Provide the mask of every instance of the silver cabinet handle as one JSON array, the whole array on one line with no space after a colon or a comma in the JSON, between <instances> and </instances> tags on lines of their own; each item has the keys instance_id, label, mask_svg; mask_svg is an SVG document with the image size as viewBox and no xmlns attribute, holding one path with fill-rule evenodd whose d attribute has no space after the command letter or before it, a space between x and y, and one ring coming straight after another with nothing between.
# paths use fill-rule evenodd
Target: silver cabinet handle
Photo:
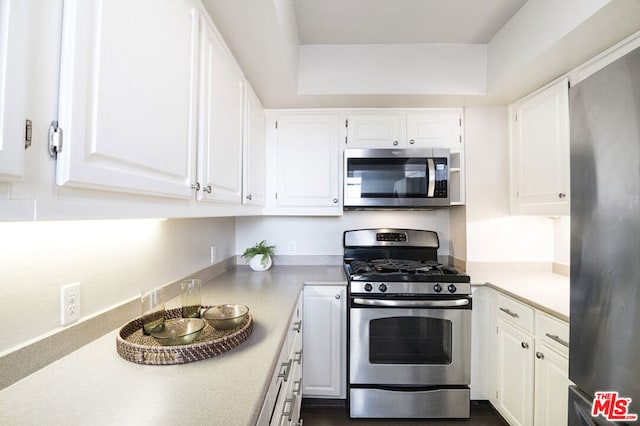
<instances>
[{"instance_id":1,"label":"silver cabinet handle","mask_svg":"<svg viewBox=\"0 0 640 426\"><path fill-rule=\"evenodd\" d=\"M333 200L332 200L334 204L338 203L338 199L337 198L333 198Z\"/></svg>"},{"instance_id":2,"label":"silver cabinet handle","mask_svg":"<svg viewBox=\"0 0 640 426\"><path fill-rule=\"evenodd\" d=\"M252 195L250 194L246 196L246 199L251 201L252 199Z\"/></svg>"},{"instance_id":3,"label":"silver cabinet handle","mask_svg":"<svg viewBox=\"0 0 640 426\"><path fill-rule=\"evenodd\" d=\"M398 141L396 140L397 141L393 141L393 145L396 146L398 145Z\"/></svg>"},{"instance_id":4,"label":"silver cabinet handle","mask_svg":"<svg viewBox=\"0 0 640 426\"><path fill-rule=\"evenodd\" d=\"M415 140L414 139L410 139L412 140L409 140L410 145L411 144L415 144Z\"/></svg>"},{"instance_id":5,"label":"silver cabinet handle","mask_svg":"<svg viewBox=\"0 0 640 426\"><path fill-rule=\"evenodd\" d=\"M299 333L301 329L302 321L298 321L293 324L292 330Z\"/></svg>"},{"instance_id":6,"label":"silver cabinet handle","mask_svg":"<svg viewBox=\"0 0 640 426\"><path fill-rule=\"evenodd\" d=\"M288 422L292 420L294 410L295 410L297 395L293 394L291 398L289 398L285 399L285 401L281 417L284 417L288 419ZM289 409L287 412L286 408L288 402L290 404Z\"/></svg>"},{"instance_id":7,"label":"silver cabinet handle","mask_svg":"<svg viewBox=\"0 0 640 426\"><path fill-rule=\"evenodd\" d=\"M569 342L568 342L561 338L557 335L553 335L549 333L545 333L545 335L549 338L562 345L568 348L569 348Z\"/></svg>"},{"instance_id":8,"label":"silver cabinet handle","mask_svg":"<svg viewBox=\"0 0 640 426\"><path fill-rule=\"evenodd\" d=\"M289 361L285 362L282 363L280 367L280 371L278 375L278 378L283 378L285 382L288 380L290 371L291 369L292 361L290 358Z\"/></svg>"},{"instance_id":9,"label":"silver cabinet handle","mask_svg":"<svg viewBox=\"0 0 640 426\"><path fill-rule=\"evenodd\" d=\"M540 352L536 352L536 358L540 359L544 359L544 354Z\"/></svg>"},{"instance_id":10,"label":"silver cabinet handle","mask_svg":"<svg viewBox=\"0 0 640 426\"><path fill-rule=\"evenodd\" d=\"M499 309L503 312L510 316L514 318L519 318L519 315L516 313L509 310L510 309L500 307Z\"/></svg>"},{"instance_id":11,"label":"silver cabinet handle","mask_svg":"<svg viewBox=\"0 0 640 426\"><path fill-rule=\"evenodd\" d=\"M527 349L529 348L529 344L526 342L521 342L521 346L523 349Z\"/></svg>"},{"instance_id":12,"label":"silver cabinet handle","mask_svg":"<svg viewBox=\"0 0 640 426\"><path fill-rule=\"evenodd\" d=\"M300 364L302 363L302 350L295 352L293 362Z\"/></svg>"},{"instance_id":13,"label":"silver cabinet handle","mask_svg":"<svg viewBox=\"0 0 640 426\"><path fill-rule=\"evenodd\" d=\"M341 295L339 294L337 294L333 297L336 297L334 298L338 300L341 299Z\"/></svg>"},{"instance_id":14,"label":"silver cabinet handle","mask_svg":"<svg viewBox=\"0 0 640 426\"><path fill-rule=\"evenodd\" d=\"M209 184L201 189L204 190L202 191L209 193L213 192L212 191L212 188L210 184Z\"/></svg>"},{"instance_id":15,"label":"silver cabinet handle","mask_svg":"<svg viewBox=\"0 0 640 426\"><path fill-rule=\"evenodd\" d=\"M191 189L193 189L197 191L199 191L201 187L199 182L194 182L196 183L191 184Z\"/></svg>"},{"instance_id":16,"label":"silver cabinet handle","mask_svg":"<svg viewBox=\"0 0 640 426\"><path fill-rule=\"evenodd\" d=\"M302 382L301 378L300 380L294 382L293 393L296 394L300 395L301 391L301 380Z\"/></svg>"}]
</instances>

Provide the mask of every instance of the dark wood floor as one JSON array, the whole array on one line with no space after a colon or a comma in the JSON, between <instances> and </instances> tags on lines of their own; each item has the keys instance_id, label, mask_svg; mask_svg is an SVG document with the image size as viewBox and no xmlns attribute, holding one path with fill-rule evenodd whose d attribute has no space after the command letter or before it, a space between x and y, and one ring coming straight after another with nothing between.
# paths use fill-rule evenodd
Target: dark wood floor
<instances>
[{"instance_id":1,"label":"dark wood floor","mask_svg":"<svg viewBox=\"0 0 640 426\"><path fill-rule=\"evenodd\" d=\"M470 411L471 415L469 419L434 419L424 420L402 419L350 419L348 415L348 410L345 405L335 401L328 403L322 403L315 400L303 400L302 411L302 417L304 420L304 426L346 426L350 425L367 426L437 426L460 426L464 425L483 426L508 426L508 424L487 401L472 401Z\"/></svg>"}]
</instances>

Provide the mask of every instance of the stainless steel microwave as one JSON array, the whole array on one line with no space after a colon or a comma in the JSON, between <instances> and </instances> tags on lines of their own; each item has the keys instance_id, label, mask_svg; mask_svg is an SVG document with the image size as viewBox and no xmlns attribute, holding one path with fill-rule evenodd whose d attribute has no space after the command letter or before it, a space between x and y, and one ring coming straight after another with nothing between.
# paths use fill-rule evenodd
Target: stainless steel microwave
<instances>
[{"instance_id":1,"label":"stainless steel microwave","mask_svg":"<svg viewBox=\"0 0 640 426\"><path fill-rule=\"evenodd\" d=\"M449 184L449 149L345 149L344 154L344 197L343 204L345 209L380 208L420 208L450 205Z\"/></svg>"}]
</instances>

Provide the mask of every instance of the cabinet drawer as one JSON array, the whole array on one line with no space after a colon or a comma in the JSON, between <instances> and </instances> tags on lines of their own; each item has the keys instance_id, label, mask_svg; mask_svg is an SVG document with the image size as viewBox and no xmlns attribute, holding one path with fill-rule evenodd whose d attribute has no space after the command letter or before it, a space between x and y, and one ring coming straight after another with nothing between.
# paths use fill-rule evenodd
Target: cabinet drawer
<instances>
[{"instance_id":1,"label":"cabinet drawer","mask_svg":"<svg viewBox=\"0 0 640 426\"><path fill-rule=\"evenodd\" d=\"M561 354L568 356L569 348L569 324L563 321L559 320L541 312L536 312L536 321L535 325L537 338L544 344L555 350Z\"/></svg>"},{"instance_id":2,"label":"cabinet drawer","mask_svg":"<svg viewBox=\"0 0 640 426\"><path fill-rule=\"evenodd\" d=\"M534 330L534 309L511 298L502 295L498 295L497 306L499 317L512 324L516 325L529 333L533 334Z\"/></svg>"}]
</instances>

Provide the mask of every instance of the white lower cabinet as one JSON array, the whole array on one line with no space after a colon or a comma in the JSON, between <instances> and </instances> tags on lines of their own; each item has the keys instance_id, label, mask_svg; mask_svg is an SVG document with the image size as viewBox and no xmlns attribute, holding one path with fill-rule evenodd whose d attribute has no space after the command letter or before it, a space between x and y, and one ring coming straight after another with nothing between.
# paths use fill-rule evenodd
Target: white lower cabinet
<instances>
[{"instance_id":1,"label":"white lower cabinet","mask_svg":"<svg viewBox=\"0 0 640 426\"><path fill-rule=\"evenodd\" d=\"M569 328L568 324L530 306L519 302L496 291L493 306L494 346L496 350L491 368L493 381L490 399L493 404L510 425L564 425L567 421L568 393L568 340Z\"/></svg>"},{"instance_id":2,"label":"white lower cabinet","mask_svg":"<svg viewBox=\"0 0 640 426\"><path fill-rule=\"evenodd\" d=\"M304 291L304 353L303 396L313 398L329 398L342 399L346 398L346 286L306 285Z\"/></svg>"},{"instance_id":3,"label":"white lower cabinet","mask_svg":"<svg viewBox=\"0 0 640 426\"><path fill-rule=\"evenodd\" d=\"M536 312L535 390L535 408L534 421L536 426L557 425L565 425L568 417L568 388L571 383L568 377L568 369L569 365L568 356L569 327L567 323L558 320L542 313Z\"/></svg>"},{"instance_id":4,"label":"white lower cabinet","mask_svg":"<svg viewBox=\"0 0 640 426\"><path fill-rule=\"evenodd\" d=\"M533 417L534 361L533 355L534 347L534 337L499 317L497 326L498 346L498 356L497 395L498 409L511 425L531 425Z\"/></svg>"},{"instance_id":5,"label":"white lower cabinet","mask_svg":"<svg viewBox=\"0 0 640 426\"><path fill-rule=\"evenodd\" d=\"M303 363L302 349L303 341L303 301L301 293L289 324L287 336L280 352L275 370L257 422L257 426L292 426L301 424L300 414L302 397L302 385Z\"/></svg>"}]
</instances>

